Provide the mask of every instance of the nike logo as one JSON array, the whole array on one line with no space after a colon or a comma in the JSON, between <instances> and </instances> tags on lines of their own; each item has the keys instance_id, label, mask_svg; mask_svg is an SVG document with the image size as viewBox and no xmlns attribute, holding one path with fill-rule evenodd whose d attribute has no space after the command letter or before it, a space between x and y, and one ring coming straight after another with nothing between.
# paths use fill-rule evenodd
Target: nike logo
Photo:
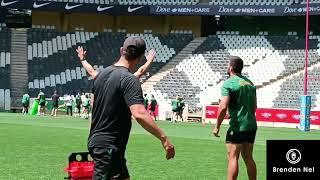
<instances>
[{"instance_id":1,"label":"nike logo","mask_svg":"<svg viewBox=\"0 0 320 180\"><path fill-rule=\"evenodd\" d=\"M137 7L135 8L131 8L129 5L128 10L129 14L130 13L135 11L144 7L144 6Z\"/></svg>"},{"instance_id":2,"label":"nike logo","mask_svg":"<svg viewBox=\"0 0 320 180\"><path fill-rule=\"evenodd\" d=\"M105 7L101 7L100 4L97 8L97 10L98 12L105 11L105 10L113 8L114 6Z\"/></svg>"},{"instance_id":3,"label":"nike logo","mask_svg":"<svg viewBox=\"0 0 320 180\"><path fill-rule=\"evenodd\" d=\"M68 2L65 7L66 10L70 10L78 7L83 5L84 4L72 5L70 6Z\"/></svg>"},{"instance_id":4,"label":"nike logo","mask_svg":"<svg viewBox=\"0 0 320 180\"><path fill-rule=\"evenodd\" d=\"M9 2L5 2L4 0L1 1L1 6L5 7L6 6L13 4L19 1L19 0Z\"/></svg>"},{"instance_id":5,"label":"nike logo","mask_svg":"<svg viewBox=\"0 0 320 180\"><path fill-rule=\"evenodd\" d=\"M42 4L38 4L35 2L34 1L33 8L39 8L47 5L51 3L51 2L44 3Z\"/></svg>"}]
</instances>

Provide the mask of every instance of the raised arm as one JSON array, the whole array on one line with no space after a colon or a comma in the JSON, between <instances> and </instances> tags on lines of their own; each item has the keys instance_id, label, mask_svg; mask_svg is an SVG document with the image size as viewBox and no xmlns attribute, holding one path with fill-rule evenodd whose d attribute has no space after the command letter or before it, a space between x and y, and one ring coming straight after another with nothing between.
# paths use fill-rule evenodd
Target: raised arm
<instances>
[{"instance_id":1,"label":"raised arm","mask_svg":"<svg viewBox=\"0 0 320 180\"><path fill-rule=\"evenodd\" d=\"M149 68L156 55L156 51L152 49L152 51L151 49L146 57L147 61L147 62L138 69L134 74L138 79L141 78L141 77Z\"/></svg>"},{"instance_id":2,"label":"raised arm","mask_svg":"<svg viewBox=\"0 0 320 180\"><path fill-rule=\"evenodd\" d=\"M86 51L82 48L84 47L79 46L78 47L76 50L76 51L78 54L78 56L82 65L86 70L90 76L94 79L95 79L98 73L99 72L95 70L89 62L88 63L85 57L86 53ZM150 66L155 57L156 53L156 51L154 50L150 50L146 58L147 60L147 62L137 70L134 74L138 79L143 75Z\"/></svg>"},{"instance_id":3,"label":"raised arm","mask_svg":"<svg viewBox=\"0 0 320 180\"><path fill-rule=\"evenodd\" d=\"M85 57L86 55L86 51L82 48L84 47L78 46L78 49L77 47L76 51L78 54L78 56L82 65L86 70L90 76L94 79L95 79L98 73L91 65L91 64L88 63Z\"/></svg>"}]
</instances>

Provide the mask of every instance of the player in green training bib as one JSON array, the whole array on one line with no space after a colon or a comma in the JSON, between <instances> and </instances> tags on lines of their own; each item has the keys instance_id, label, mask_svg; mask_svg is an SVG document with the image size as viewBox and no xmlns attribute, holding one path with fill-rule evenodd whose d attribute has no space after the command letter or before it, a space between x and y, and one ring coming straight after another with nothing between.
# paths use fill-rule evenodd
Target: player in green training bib
<instances>
[{"instance_id":1,"label":"player in green training bib","mask_svg":"<svg viewBox=\"0 0 320 180\"><path fill-rule=\"evenodd\" d=\"M90 99L88 94L86 94L85 97L85 99L83 103L83 109L84 107L83 112L84 112L83 115L84 113L84 118L88 119L89 118L90 104Z\"/></svg>"},{"instance_id":2,"label":"player in green training bib","mask_svg":"<svg viewBox=\"0 0 320 180\"><path fill-rule=\"evenodd\" d=\"M178 118L178 95L175 100L174 98L171 102L172 112L172 117L171 122L177 122Z\"/></svg>"},{"instance_id":3,"label":"player in green training bib","mask_svg":"<svg viewBox=\"0 0 320 180\"><path fill-rule=\"evenodd\" d=\"M247 78L241 75L243 67L243 60L240 58L232 55L229 60L228 74L231 75L229 79L225 81L222 87L221 92L222 97L219 106L217 124L212 133L217 137L219 136L220 127L228 108L230 117L229 128L226 137L226 144L228 156L228 179L237 179L238 173L238 161L240 153L246 165L248 176L250 180L256 180L256 165L253 156L253 146L255 139L257 128L255 113L257 105L256 96L256 88L252 82Z\"/></svg>"},{"instance_id":4,"label":"player in green training bib","mask_svg":"<svg viewBox=\"0 0 320 180\"><path fill-rule=\"evenodd\" d=\"M23 109L22 112L24 114L28 114L28 110L30 102L30 97L28 93L27 93L23 95L22 100Z\"/></svg>"},{"instance_id":5,"label":"player in green training bib","mask_svg":"<svg viewBox=\"0 0 320 180\"><path fill-rule=\"evenodd\" d=\"M45 115L46 107L46 97L44 93L40 90L39 95L38 93L38 98L37 98L39 101L38 114L36 115Z\"/></svg>"}]
</instances>

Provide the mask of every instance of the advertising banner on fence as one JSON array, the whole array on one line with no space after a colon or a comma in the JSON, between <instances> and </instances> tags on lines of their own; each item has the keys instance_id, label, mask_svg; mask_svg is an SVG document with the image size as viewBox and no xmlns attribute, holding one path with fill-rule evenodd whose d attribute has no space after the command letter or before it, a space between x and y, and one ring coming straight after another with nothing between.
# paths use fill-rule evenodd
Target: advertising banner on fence
<instances>
[{"instance_id":1,"label":"advertising banner on fence","mask_svg":"<svg viewBox=\"0 0 320 180\"><path fill-rule=\"evenodd\" d=\"M79 3L62 2L27 0L1 0L0 8L7 8L28 9L46 11L78 12L89 12L116 15L197 15L212 16L216 15L233 16L240 16L244 15L249 16L292 16L305 15L306 11L306 4L284 5L211 5L207 4L189 5L133 5L133 6L114 4ZM309 5L310 15L320 15L320 3L313 3Z\"/></svg>"},{"instance_id":2,"label":"advertising banner on fence","mask_svg":"<svg viewBox=\"0 0 320 180\"><path fill-rule=\"evenodd\" d=\"M143 5L139 6L135 5L131 6L111 4L109 5L104 4L86 3L80 3L60 2L46 1L26 0L0 0L1 2L0 8L7 8L28 9L46 11L57 11L70 13L73 12L89 12L106 14L119 15L148 15L150 11L149 8L151 6L145 6Z\"/></svg>"},{"instance_id":3,"label":"advertising banner on fence","mask_svg":"<svg viewBox=\"0 0 320 180\"><path fill-rule=\"evenodd\" d=\"M286 123L300 123L300 110L280 109L259 108L258 108L256 112L256 117L257 121L275 122ZM216 119L217 117L218 111L218 107L216 106L206 106L205 109L205 118L210 119ZM320 125L320 111L312 111L310 117L310 124L315 125Z\"/></svg>"},{"instance_id":4,"label":"advertising banner on fence","mask_svg":"<svg viewBox=\"0 0 320 180\"><path fill-rule=\"evenodd\" d=\"M227 6L221 5L188 5L182 6L184 5L178 6L166 5L150 6L150 14L163 15L209 15L213 16L213 15L236 16L244 16L242 15L251 16L289 16L306 15L306 7L303 3L299 5L282 6L276 5L278 6L260 5L262 6L256 5L225 5ZM309 8L310 15L315 15L320 14L320 4L311 4Z\"/></svg>"}]
</instances>

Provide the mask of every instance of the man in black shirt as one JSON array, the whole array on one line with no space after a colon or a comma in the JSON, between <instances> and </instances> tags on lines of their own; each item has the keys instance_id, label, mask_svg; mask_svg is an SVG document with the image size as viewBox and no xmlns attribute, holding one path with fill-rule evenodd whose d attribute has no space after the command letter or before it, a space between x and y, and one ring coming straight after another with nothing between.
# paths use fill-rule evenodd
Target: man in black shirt
<instances>
[{"instance_id":1,"label":"man in black shirt","mask_svg":"<svg viewBox=\"0 0 320 180\"><path fill-rule=\"evenodd\" d=\"M56 90L55 90L53 95L52 96L53 109L52 110L51 116L57 116L57 112L59 104L58 101L59 103L59 96Z\"/></svg>"},{"instance_id":2,"label":"man in black shirt","mask_svg":"<svg viewBox=\"0 0 320 180\"><path fill-rule=\"evenodd\" d=\"M88 140L88 149L95 163L94 174L93 180L108 179L130 179L126 165L125 152L131 128L131 116L132 114L140 125L160 140L166 152L166 158L170 159L174 157L175 153L174 147L162 130L157 127L149 113L145 109L143 103L143 98L141 85L137 77L129 71L135 69L135 67L144 56L146 48L144 40L138 37L130 37L125 40L124 45L120 49L121 57L114 65L110 66L98 73L91 69L91 74L89 66L85 59L85 52L82 47L78 47L77 51L80 59L90 75L94 74L94 100L92 114L92 120L90 132Z\"/></svg>"}]
</instances>

